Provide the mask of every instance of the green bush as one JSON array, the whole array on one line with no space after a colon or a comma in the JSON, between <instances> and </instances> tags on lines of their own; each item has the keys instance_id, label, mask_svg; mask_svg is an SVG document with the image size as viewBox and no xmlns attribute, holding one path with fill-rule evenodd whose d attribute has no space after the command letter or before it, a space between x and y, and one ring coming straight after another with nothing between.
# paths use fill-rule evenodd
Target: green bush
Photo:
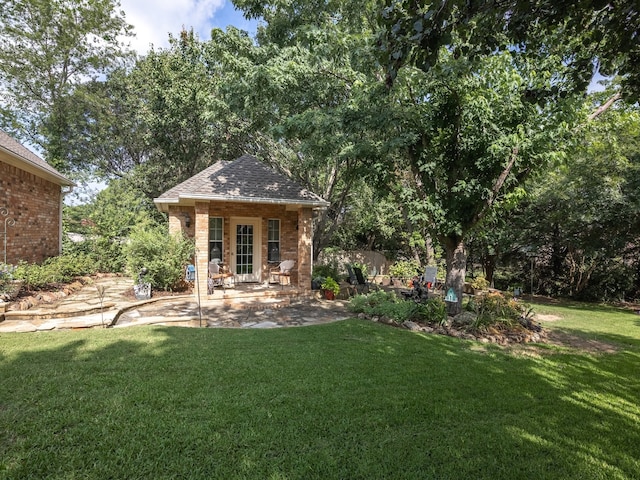
<instances>
[{"instance_id":1,"label":"green bush","mask_svg":"<svg viewBox=\"0 0 640 480\"><path fill-rule=\"evenodd\" d=\"M504 295L498 292L494 292L478 296L468 302L466 309L475 313L477 317L471 326L472 330L484 331L490 328L495 328L510 327L516 324L520 318L531 316L532 312L531 308L526 304L517 301L510 295Z\"/></svg>"},{"instance_id":2,"label":"green bush","mask_svg":"<svg viewBox=\"0 0 640 480\"><path fill-rule=\"evenodd\" d=\"M16 269L11 265L0 262L0 295L4 293L8 293L12 287L12 283L14 278L13 273Z\"/></svg>"},{"instance_id":3,"label":"green bush","mask_svg":"<svg viewBox=\"0 0 640 480\"><path fill-rule=\"evenodd\" d=\"M44 289L52 285L71 282L75 277L92 274L97 272L95 262L91 255L84 253L66 253L59 256L50 258L46 260L41 264L31 264L24 262L20 262L17 266L14 272L14 278L23 280L24 286L27 290Z\"/></svg>"},{"instance_id":4,"label":"green bush","mask_svg":"<svg viewBox=\"0 0 640 480\"><path fill-rule=\"evenodd\" d=\"M330 264L317 264L313 268L312 278L317 278L319 277L324 279L330 277L337 280L340 276L338 270L334 265Z\"/></svg>"},{"instance_id":5,"label":"green bush","mask_svg":"<svg viewBox=\"0 0 640 480\"><path fill-rule=\"evenodd\" d=\"M366 295L359 295L351 299L349 306L350 310L356 313L363 313L369 316L386 316L400 323L409 320L432 324L441 324L447 321L446 305L443 300L439 297L431 299L425 302L419 303L402 299L392 292L387 292L380 290Z\"/></svg>"},{"instance_id":6,"label":"green bush","mask_svg":"<svg viewBox=\"0 0 640 480\"><path fill-rule=\"evenodd\" d=\"M356 313L363 313L369 316L384 316L401 323L414 317L417 306L416 302L411 302L400 298L392 292L387 292L380 290L364 295L358 295L351 300L349 306L350 310Z\"/></svg>"},{"instance_id":7,"label":"green bush","mask_svg":"<svg viewBox=\"0 0 640 480\"><path fill-rule=\"evenodd\" d=\"M478 276L472 280L470 284L473 289L480 290L485 290L489 287L489 283L487 279L483 276Z\"/></svg>"},{"instance_id":8,"label":"green bush","mask_svg":"<svg viewBox=\"0 0 640 480\"><path fill-rule=\"evenodd\" d=\"M431 324L443 325L447 320L447 310L446 305L443 299L439 297L436 297L425 302L417 304L414 320Z\"/></svg>"},{"instance_id":9,"label":"green bush","mask_svg":"<svg viewBox=\"0 0 640 480\"><path fill-rule=\"evenodd\" d=\"M391 265L389 269L389 275L393 277L400 278L409 279L419 274L420 269L420 265L417 261L413 260L408 261L404 260L402 261L398 261Z\"/></svg>"},{"instance_id":10,"label":"green bush","mask_svg":"<svg viewBox=\"0 0 640 480\"><path fill-rule=\"evenodd\" d=\"M150 283L153 289L170 290L175 289L184 276L184 268L194 254L194 246L192 241L181 235L169 235L165 226L150 227L140 226L133 229L128 242L122 247L126 258L126 271L136 279L143 266L148 270L144 280Z\"/></svg>"}]
</instances>

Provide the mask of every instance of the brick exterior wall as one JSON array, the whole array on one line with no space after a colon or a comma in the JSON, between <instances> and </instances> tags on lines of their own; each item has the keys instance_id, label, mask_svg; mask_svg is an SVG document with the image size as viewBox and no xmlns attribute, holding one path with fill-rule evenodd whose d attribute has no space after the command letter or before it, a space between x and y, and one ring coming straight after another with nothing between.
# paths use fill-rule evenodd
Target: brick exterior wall
<instances>
[{"instance_id":1,"label":"brick exterior wall","mask_svg":"<svg viewBox=\"0 0 640 480\"><path fill-rule=\"evenodd\" d=\"M193 239L195 234L198 263L198 274L201 285L206 285L209 238L209 217L223 217L223 239L224 249L222 261L231 265L231 217L252 218L260 219L261 227L261 282L268 281L269 270L267 245L268 235L268 219L280 219L280 260L292 259L297 262L291 277L291 283L304 291L311 289L312 258L312 208L301 208L297 210L287 210L285 205L223 202L201 202L192 207L175 206L169 207L169 231L173 233L183 231ZM187 213L191 219L191 225L187 229L185 219Z\"/></svg>"},{"instance_id":2,"label":"brick exterior wall","mask_svg":"<svg viewBox=\"0 0 640 480\"><path fill-rule=\"evenodd\" d=\"M4 242L1 234L4 230L4 219L9 218L15 219L15 225L7 227L7 263L15 264L22 260L32 263L40 263L47 258L60 254L61 203L62 195L60 186L4 162L0 160L0 207L6 207L9 212L8 217L0 217L0 262L4 260Z\"/></svg>"}]
</instances>

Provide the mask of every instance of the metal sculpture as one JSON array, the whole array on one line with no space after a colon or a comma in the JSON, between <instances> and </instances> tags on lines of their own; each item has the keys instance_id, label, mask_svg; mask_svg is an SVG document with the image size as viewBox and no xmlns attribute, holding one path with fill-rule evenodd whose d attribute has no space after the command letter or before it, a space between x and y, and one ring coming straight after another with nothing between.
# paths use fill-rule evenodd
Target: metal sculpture
<instances>
[{"instance_id":1,"label":"metal sculpture","mask_svg":"<svg viewBox=\"0 0 640 480\"><path fill-rule=\"evenodd\" d=\"M8 208L4 207L0 207L0 216L6 217L4 221L4 229L2 233L3 237L4 264L8 263L7 262L7 230L9 226L14 226L16 222L14 218L8 218L9 212Z\"/></svg>"}]
</instances>

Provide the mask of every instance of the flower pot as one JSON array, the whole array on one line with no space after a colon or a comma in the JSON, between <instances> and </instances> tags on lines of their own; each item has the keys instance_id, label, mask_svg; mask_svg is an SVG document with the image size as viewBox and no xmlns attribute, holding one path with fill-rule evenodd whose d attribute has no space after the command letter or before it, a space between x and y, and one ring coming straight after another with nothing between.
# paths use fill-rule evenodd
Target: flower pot
<instances>
[{"instance_id":1,"label":"flower pot","mask_svg":"<svg viewBox=\"0 0 640 480\"><path fill-rule=\"evenodd\" d=\"M329 300L333 300L335 299L335 295L333 291L325 290L324 289L324 293L325 299Z\"/></svg>"}]
</instances>

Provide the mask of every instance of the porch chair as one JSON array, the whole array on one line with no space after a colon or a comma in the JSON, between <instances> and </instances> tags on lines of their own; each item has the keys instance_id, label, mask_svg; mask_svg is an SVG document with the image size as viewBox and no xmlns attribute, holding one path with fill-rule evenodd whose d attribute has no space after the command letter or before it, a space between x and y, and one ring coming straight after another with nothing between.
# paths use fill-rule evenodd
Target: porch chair
<instances>
[{"instance_id":1,"label":"porch chair","mask_svg":"<svg viewBox=\"0 0 640 480\"><path fill-rule=\"evenodd\" d=\"M221 267L217 258L209 262L208 271L208 294L213 294L216 286L220 286L223 288L223 292L226 292L226 282L229 280L234 281L234 277L232 273L228 272L224 272Z\"/></svg>"},{"instance_id":2,"label":"porch chair","mask_svg":"<svg viewBox=\"0 0 640 480\"><path fill-rule=\"evenodd\" d=\"M284 287L284 281L287 280L287 284L291 286L291 272L296 264L295 260L284 260L277 267L270 270L269 275L269 283L273 282L274 283L280 283L282 290Z\"/></svg>"}]
</instances>

